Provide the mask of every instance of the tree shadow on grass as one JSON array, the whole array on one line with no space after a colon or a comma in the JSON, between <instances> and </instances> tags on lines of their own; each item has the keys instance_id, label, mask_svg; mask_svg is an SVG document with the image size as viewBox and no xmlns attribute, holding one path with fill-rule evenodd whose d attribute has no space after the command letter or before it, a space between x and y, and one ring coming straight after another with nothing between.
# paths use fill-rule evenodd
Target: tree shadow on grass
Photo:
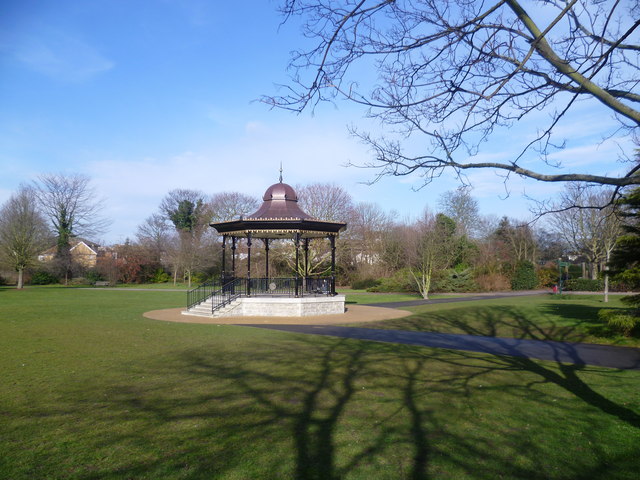
<instances>
[{"instance_id":1,"label":"tree shadow on grass","mask_svg":"<svg viewBox=\"0 0 640 480\"><path fill-rule=\"evenodd\" d=\"M405 319L411 330L424 331L441 331L439 327L446 326L445 331L477 336L488 336L493 337L504 336L504 332L512 331L510 338L555 342L579 342L589 336L590 332L585 332L585 326L578 330L573 326L563 326L555 324L546 325L542 327L522 315L517 308L507 307L490 307L475 310L475 320L472 324L456 318L443 315L430 315L430 321L434 316L437 321L426 322L417 316ZM579 377L578 372L587 368L575 349L569 345L547 344L558 352L557 358L562 358L559 354L572 356L572 364L557 362L557 368L548 369L545 363L523 358L516 347L504 343L500 346L511 351L511 355L497 357L499 362L519 369L537 374L548 382L558 385L582 400L604 412L617 417L635 428L640 428L640 416L635 412L612 401L595 391ZM577 305L566 306L553 304L543 307L554 313L578 321L591 322L599 308Z\"/></svg>"},{"instance_id":2,"label":"tree shadow on grass","mask_svg":"<svg viewBox=\"0 0 640 480\"><path fill-rule=\"evenodd\" d=\"M476 307L472 311L463 307L459 310L449 310L441 313L435 312L420 313L397 320L377 322L372 322L361 326L372 328L395 329L415 331L478 335L482 336L572 342L592 342L596 339L606 339L606 344L629 344L618 333L609 328L607 324L598 318L599 307L582 305L549 303L541 305L536 310L537 316L532 316L519 307L505 306Z\"/></svg>"},{"instance_id":3,"label":"tree shadow on grass","mask_svg":"<svg viewBox=\"0 0 640 480\"><path fill-rule=\"evenodd\" d=\"M56 436L68 430L77 441L97 453L70 472L60 468L65 451L38 458L71 478L249 478L313 480L363 479L496 478L532 479L541 478L592 478L594 472L602 477L625 478L634 458L627 452L607 453L602 442L623 445L624 439L602 433L627 427L626 436L640 441L638 413L599 393L583 376L593 381L611 374L610 370L534 361L529 359L270 331L265 340L166 352L144 363L126 366L129 380L99 388L79 386L67 392L67 404L40 412L43 418L54 415L67 423L56 425ZM125 460L101 461L101 457L123 455ZM487 326L496 321L486 317Z\"/></svg>"},{"instance_id":4,"label":"tree shadow on grass","mask_svg":"<svg viewBox=\"0 0 640 480\"><path fill-rule=\"evenodd\" d=\"M574 321L578 329L588 335L601 338L607 338L612 339L611 343L616 344L622 343L622 339L620 333L609 327L607 323L598 318L598 311L604 308L623 311L628 309L623 306L609 306L605 304L601 306L576 305L557 303L547 304L542 306L542 311L554 315Z\"/></svg>"}]
</instances>

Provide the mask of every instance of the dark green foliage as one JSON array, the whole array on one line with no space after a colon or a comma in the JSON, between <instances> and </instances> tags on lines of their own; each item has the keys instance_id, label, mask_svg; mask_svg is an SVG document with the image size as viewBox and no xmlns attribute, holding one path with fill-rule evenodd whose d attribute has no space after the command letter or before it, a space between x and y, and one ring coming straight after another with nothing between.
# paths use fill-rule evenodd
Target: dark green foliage
<instances>
[{"instance_id":1,"label":"dark green foliage","mask_svg":"<svg viewBox=\"0 0 640 480\"><path fill-rule=\"evenodd\" d=\"M453 262L455 269L459 272L468 268L470 263L473 263L477 258L479 254L479 249L477 244L472 241L466 236L459 237L455 246L457 250L457 256Z\"/></svg>"},{"instance_id":2,"label":"dark green foliage","mask_svg":"<svg viewBox=\"0 0 640 480\"><path fill-rule=\"evenodd\" d=\"M470 292L478 290L478 286L475 281L473 268L467 268L462 270L456 269L451 269L444 272L434 281L433 292Z\"/></svg>"},{"instance_id":3,"label":"dark green foliage","mask_svg":"<svg viewBox=\"0 0 640 480\"><path fill-rule=\"evenodd\" d=\"M572 264L570 264L567 268L568 270L569 278L578 278L582 277L582 271L583 273L582 265Z\"/></svg>"},{"instance_id":4,"label":"dark green foliage","mask_svg":"<svg viewBox=\"0 0 640 480\"><path fill-rule=\"evenodd\" d=\"M454 220L447 216L439 212L436 216L436 227L439 233L443 234L446 237L451 237L455 234L456 228L456 224Z\"/></svg>"},{"instance_id":5,"label":"dark green foliage","mask_svg":"<svg viewBox=\"0 0 640 480\"><path fill-rule=\"evenodd\" d=\"M85 277L87 281L91 284L93 284L97 281L102 281L106 280L102 274L95 269L91 269L86 273Z\"/></svg>"},{"instance_id":6,"label":"dark green foliage","mask_svg":"<svg viewBox=\"0 0 640 480\"><path fill-rule=\"evenodd\" d=\"M598 311L598 316L602 321L606 321L610 328L622 334L626 337L631 337L633 331L640 323L640 317L636 315L631 311L616 309L602 309Z\"/></svg>"},{"instance_id":7,"label":"dark green foliage","mask_svg":"<svg viewBox=\"0 0 640 480\"><path fill-rule=\"evenodd\" d=\"M171 278L172 277L161 268L158 268L153 274L150 278L150 282L153 283L164 283L168 282Z\"/></svg>"},{"instance_id":8,"label":"dark green foliage","mask_svg":"<svg viewBox=\"0 0 640 480\"><path fill-rule=\"evenodd\" d=\"M380 285L381 281L377 279L370 277L362 278L354 280L351 285L351 288L355 290L360 290L364 289L365 290Z\"/></svg>"},{"instance_id":9,"label":"dark green foliage","mask_svg":"<svg viewBox=\"0 0 640 480\"><path fill-rule=\"evenodd\" d=\"M621 300L624 304L638 308L639 306L640 308L640 294L636 294L634 295L629 295L621 298Z\"/></svg>"},{"instance_id":10,"label":"dark green foliage","mask_svg":"<svg viewBox=\"0 0 640 480\"><path fill-rule=\"evenodd\" d=\"M411 277L408 269L401 269L394 274L393 276L379 279L379 285L368 288L367 291L372 292L379 292L383 293L394 292L417 292L416 287L414 282Z\"/></svg>"},{"instance_id":11,"label":"dark green foliage","mask_svg":"<svg viewBox=\"0 0 640 480\"><path fill-rule=\"evenodd\" d=\"M609 263L612 273L625 282L628 286L634 290L640 288L640 188L637 188L629 194L622 198L619 203L622 210L621 215L625 220L624 228L625 234L618 238L617 242Z\"/></svg>"},{"instance_id":12,"label":"dark green foliage","mask_svg":"<svg viewBox=\"0 0 640 480\"><path fill-rule=\"evenodd\" d=\"M526 261L517 262L511 282L511 286L512 290L526 290L535 289L538 283L537 277L533 263Z\"/></svg>"},{"instance_id":13,"label":"dark green foliage","mask_svg":"<svg viewBox=\"0 0 640 480\"><path fill-rule=\"evenodd\" d=\"M626 288L636 291L640 288L640 188L636 188L619 201L622 210L621 215L625 220L624 228L625 234L618 238L609 263L615 280L622 282ZM635 309L628 314L638 317L640 313L640 294L624 297L623 301Z\"/></svg>"},{"instance_id":14,"label":"dark green foliage","mask_svg":"<svg viewBox=\"0 0 640 480\"><path fill-rule=\"evenodd\" d=\"M201 200L199 200L195 203L189 200L181 200L178 204L177 208L169 212L169 217L176 229L180 231L191 232L198 226L200 217L204 206Z\"/></svg>"},{"instance_id":15,"label":"dark green foliage","mask_svg":"<svg viewBox=\"0 0 640 480\"><path fill-rule=\"evenodd\" d=\"M38 270L31 275L31 279L30 284L33 285L46 285L59 283L59 279L53 274L45 270Z\"/></svg>"},{"instance_id":16,"label":"dark green foliage","mask_svg":"<svg viewBox=\"0 0 640 480\"><path fill-rule=\"evenodd\" d=\"M191 275L191 279L192 283L197 284L201 284L207 281L209 277L206 273L202 272L196 272Z\"/></svg>"},{"instance_id":17,"label":"dark green foliage","mask_svg":"<svg viewBox=\"0 0 640 480\"><path fill-rule=\"evenodd\" d=\"M575 279L571 279L566 281L563 286L563 289L569 291L584 291L595 292L604 290L604 281L601 279L595 279L595 280L583 278L579 278Z\"/></svg>"}]
</instances>

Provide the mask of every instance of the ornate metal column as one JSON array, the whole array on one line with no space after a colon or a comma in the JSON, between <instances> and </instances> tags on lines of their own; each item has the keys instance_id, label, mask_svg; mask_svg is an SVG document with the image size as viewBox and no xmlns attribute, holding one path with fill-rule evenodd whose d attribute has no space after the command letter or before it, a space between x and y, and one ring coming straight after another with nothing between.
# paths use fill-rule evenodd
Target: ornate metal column
<instances>
[{"instance_id":1,"label":"ornate metal column","mask_svg":"<svg viewBox=\"0 0 640 480\"><path fill-rule=\"evenodd\" d=\"M264 237L263 241L265 246L265 276L267 284L267 288L268 286L269 272L269 239Z\"/></svg>"},{"instance_id":2,"label":"ornate metal column","mask_svg":"<svg viewBox=\"0 0 640 480\"><path fill-rule=\"evenodd\" d=\"M304 262L305 260L304 272L304 276L307 277L309 273L309 245L310 239L305 237L304 242L304 251L305 255Z\"/></svg>"},{"instance_id":3,"label":"ornate metal column","mask_svg":"<svg viewBox=\"0 0 640 480\"><path fill-rule=\"evenodd\" d=\"M304 258L303 279L302 283L303 291L303 296L308 293L308 286L307 286L309 271L309 238L304 238Z\"/></svg>"},{"instance_id":4,"label":"ornate metal column","mask_svg":"<svg viewBox=\"0 0 640 480\"><path fill-rule=\"evenodd\" d=\"M248 254L247 261L247 281L246 292L247 296L251 296L251 249L252 243L251 232L247 232L247 237Z\"/></svg>"},{"instance_id":5,"label":"ornate metal column","mask_svg":"<svg viewBox=\"0 0 640 480\"><path fill-rule=\"evenodd\" d=\"M295 233L294 239L295 247L295 296L298 297L299 295L299 249L300 237L300 233Z\"/></svg>"},{"instance_id":6,"label":"ornate metal column","mask_svg":"<svg viewBox=\"0 0 640 480\"><path fill-rule=\"evenodd\" d=\"M237 238L234 236L232 236L232 244L231 248L232 252L232 278L235 279L236 275L236 248Z\"/></svg>"},{"instance_id":7,"label":"ornate metal column","mask_svg":"<svg viewBox=\"0 0 640 480\"><path fill-rule=\"evenodd\" d=\"M331 278L332 276L331 285L331 294L336 296L335 286L336 278L336 274L335 263L336 255L335 236L333 235L329 237L330 241L331 249Z\"/></svg>"},{"instance_id":8,"label":"ornate metal column","mask_svg":"<svg viewBox=\"0 0 640 480\"><path fill-rule=\"evenodd\" d=\"M223 286L226 282L226 236L222 236L222 252L221 273L221 283Z\"/></svg>"}]
</instances>

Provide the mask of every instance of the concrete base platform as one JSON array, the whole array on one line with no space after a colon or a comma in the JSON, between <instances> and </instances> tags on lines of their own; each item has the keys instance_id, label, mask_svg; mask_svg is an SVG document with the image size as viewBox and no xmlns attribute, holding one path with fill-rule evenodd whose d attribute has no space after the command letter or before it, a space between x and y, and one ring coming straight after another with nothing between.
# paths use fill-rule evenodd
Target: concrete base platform
<instances>
[{"instance_id":1,"label":"concrete base platform","mask_svg":"<svg viewBox=\"0 0 640 480\"><path fill-rule=\"evenodd\" d=\"M345 310L345 295L338 295L336 296L304 297L295 298L291 297L243 297L239 298L233 308L227 309L221 313L221 317L252 316L279 317L302 317L337 314L344 314Z\"/></svg>"},{"instance_id":2,"label":"concrete base platform","mask_svg":"<svg viewBox=\"0 0 640 480\"><path fill-rule=\"evenodd\" d=\"M400 318L411 315L411 311L378 307L355 305L347 305L345 313L339 314L301 317L273 317L255 316L233 317L202 317L182 314L183 308L177 308L151 311L143 314L144 317L155 320L183 323L191 323L221 325L264 324L294 324L317 325L347 324L377 321Z\"/></svg>"}]
</instances>

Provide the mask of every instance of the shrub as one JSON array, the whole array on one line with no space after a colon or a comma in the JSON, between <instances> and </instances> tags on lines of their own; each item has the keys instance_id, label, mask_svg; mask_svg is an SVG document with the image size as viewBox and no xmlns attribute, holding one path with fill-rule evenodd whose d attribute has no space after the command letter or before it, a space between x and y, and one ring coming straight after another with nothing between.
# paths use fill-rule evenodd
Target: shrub
<instances>
[{"instance_id":1,"label":"shrub","mask_svg":"<svg viewBox=\"0 0 640 480\"><path fill-rule=\"evenodd\" d=\"M45 270L39 270L35 272L31 275L30 285L46 285L59 283L58 277L49 272Z\"/></svg>"},{"instance_id":2,"label":"shrub","mask_svg":"<svg viewBox=\"0 0 640 480\"><path fill-rule=\"evenodd\" d=\"M432 290L436 292L466 292L477 291L478 287L473 277L473 269L469 268L459 271L456 269L450 269L443 273L434 283Z\"/></svg>"},{"instance_id":3,"label":"shrub","mask_svg":"<svg viewBox=\"0 0 640 480\"><path fill-rule=\"evenodd\" d=\"M87 272L86 277L87 281L91 284L93 284L98 281L104 281L105 279L101 273L94 269L92 269Z\"/></svg>"},{"instance_id":4,"label":"shrub","mask_svg":"<svg viewBox=\"0 0 640 480\"><path fill-rule=\"evenodd\" d=\"M367 291L372 292L379 292L383 293L394 292L416 292L417 288L411 277L410 272L406 269L401 269L395 273L392 277L378 279L379 285L368 288Z\"/></svg>"},{"instance_id":5,"label":"shrub","mask_svg":"<svg viewBox=\"0 0 640 480\"><path fill-rule=\"evenodd\" d=\"M511 280L511 286L512 290L528 290L536 288L538 281L533 263L526 261L520 261L516 266L514 274Z\"/></svg>"},{"instance_id":6,"label":"shrub","mask_svg":"<svg viewBox=\"0 0 640 480\"><path fill-rule=\"evenodd\" d=\"M476 284L481 292L504 291L510 289L510 282L507 276L500 273L487 273L485 274L477 275L475 279Z\"/></svg>"},{"instance_id":7,"label":"shrub","mask_svg":"<svg viewBox=\"0 0 640 480\"><path fill-rule=\"evenodd\" d=\"M171 276L167 273L162 268L158 268L153 274L150 278L150 282L153 283L165 283L171 280Z\"/></svg>"},{"instance_id":8,"label":"shrub","mask_svg":"<svg viewBox=\"0 0 640 480\"><path fill-rule=\"evenodd\" d=\"M557 268L543 267L538 270L537 274L538 278L538 287L552 287L558 283L559 274Z\"/></svg>"},{"instance_id":9,"label":"shrub","mask_svg":"<svg viewBox=\"0 0 640 480\"><path fill-rule=\"evenodd\" d=\"M598 311L598 316L602 321L606 321L610 328L623 334L624 336L629 337L636 326L640 324L640 318L631 311L627 310L607 309L602 309Z\"/></svg>"},{"instance_id":10,"label":"shrub","mask_svg":"<svg viewBox=\"0 0 640 480\"><path fill-rule=\"evenodd\" d=\"M571 291L586 291L595 292L604 290L604 281L601 279L594 279L596 280L581 278L571 279L566 281L563 286L564 290Z\"/></svg>"},{"instance_id":11,"label":"shrub","mask_svg":"<svg viewBox=\"0 0 640 480\"><path fill-rule=\"evenodd\" d=\"M581 278L583 273L582 265L580 264L570 264L567 268L568 272L567 272L570 278Z\"/></svg>"},{"instance_id":12,"label":"shrub","mask_svg":"<svg viewBox=\"0 0 640 480\"><path fill-rule=\"evenodd\" d=\"M201 284L207 281L208 277L207 273L201 272L196 272L191 275L191 280L192 284Z\"/></svg>"},{"instance_id":13,"label":"shrub","mask_svg":"<svg viewBox=\"0 0 640 480\"><path fill-rule=\"evenodd\" d=\"M365 290L380 285L381 281L377 279L370 277L366 277L368 278L363 278L352 281L351 288L355 290L359 290L363 289Z\"/></svg>"}]
</instances>

